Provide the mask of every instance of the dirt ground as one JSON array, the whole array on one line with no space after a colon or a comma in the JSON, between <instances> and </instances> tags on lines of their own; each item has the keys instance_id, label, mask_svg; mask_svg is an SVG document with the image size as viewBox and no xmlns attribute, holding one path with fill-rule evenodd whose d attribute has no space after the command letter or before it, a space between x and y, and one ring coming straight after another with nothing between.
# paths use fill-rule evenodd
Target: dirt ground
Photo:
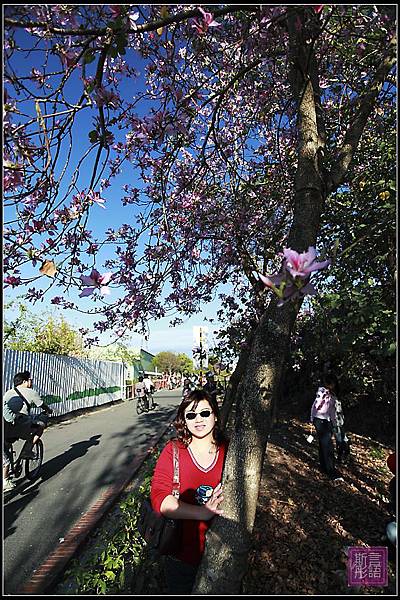
<instances>
[{"instance_id":1,"label":"dirt ground","mask_svg":"<svg viewBox=\"0 0 400 600\"><path fill-rule=\"evenodd\" d=\"M386 458L393 449L372 440L349 432L351 444L351 457L347 465L339 468L344 482L331 482L318 471L318 443L316 439L310 444L306 439L311 430L310 426L294 418L283 418L271 433L264 468L253 536L254 542L248 574L244 580L243 595L295 595L396 594L395 557L389 552L389 579L387 587L348 587L347 582L347 548L353 546L385 546L384 534L388 517L388 483L393 476L386 465Z\"/></svg>"},{"instance_id":2,"label":"dirt ground","mask_svg":"<svg viewBox=\"0 0 400 600\"><path fill-rule=\"evenodd\" d=\"M272 431L267 449L253 534L253 549L249 558L249 571L243 582L242 595L396 595L395 560L390 553L388 587L348 587L346 549L352 546L383 546L385 529L388 521L388 484L392 476L386 465L387 455L395 449L369 438L349 432L351 444L351 457L348 464L339 468L344 481L335 483L329 481L318 471L318 445L316 439L310 444L306 440L311 428L298 418L281 418ZM161 595L166 593L159 557L145 564L138 574L131 576L126 572L127 589L120 591L122 595ZM54 593L63 595L77 593L65 584ZM111 513L104 526L114 518Z\"/></svg>"}]
</instances>

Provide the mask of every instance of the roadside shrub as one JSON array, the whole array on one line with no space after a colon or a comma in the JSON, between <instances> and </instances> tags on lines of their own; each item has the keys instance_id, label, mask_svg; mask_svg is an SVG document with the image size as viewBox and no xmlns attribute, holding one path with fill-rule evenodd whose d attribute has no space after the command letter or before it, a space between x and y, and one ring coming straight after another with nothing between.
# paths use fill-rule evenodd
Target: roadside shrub
<instances>
[{"instance_id":1,"label":"roadside shrub","mask_svg":"<svg viewBox=\"0 0 400 600\"><path fill-rule=\"evenodd\" d=\"M119 594L129 590L130 582L144 565L147 556L145 544L136 528L137 519L143 499L149 495L152 475L159 451L151 454L147 462L146 469L142 482L138 490L128 494L118 507L118 515L114 516L113 533L103 527L99 532L99 541L90 553L89 557L82 561L79 556L71 562L71 567L65 572L64 581L68 578L72 578L76 594L102 595Z\"/></svg>"}]
</instances>

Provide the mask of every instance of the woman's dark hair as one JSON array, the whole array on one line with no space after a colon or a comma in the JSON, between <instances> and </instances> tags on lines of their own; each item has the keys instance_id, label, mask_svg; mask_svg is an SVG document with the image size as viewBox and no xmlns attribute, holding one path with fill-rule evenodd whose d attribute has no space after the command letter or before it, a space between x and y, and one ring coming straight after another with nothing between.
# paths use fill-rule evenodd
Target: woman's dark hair
<instances>
[{"instance_id":1,"label":"woman's dark hair","mask_svg":"<svg viewBox=\"0 0 400 600\"><path fill-rule=\"evenodd\" d=\"M190 444L192 436L187 427L185 417L185 412L188 406L193 403L193 407L195 410L200 401L206 400L209 404L215 417L215 425L213 431L213 436L215 443L219 446L227 439L221 427L221 422L219 408L216 399L211 397L207 392L201 389L196 389L186 396L181 403L178 409L177 415L173 424L177 432L178 440L182 442L186 447Z\"/></svg>"},{"instance_id":2,"label":"woman's dark hair","mask_svg":"<svg viewBox=\"0 0 400 600\"><path fill-rule=\"evenodd\" d=\"M23 372L15 374L13 379L14 387L16 387L20 385L24 382L29 380L31 378L30 373L29 371L24 371L26 372Z\"/></svg>"},{"instance_id":3,"label":"woman's dark hair","mask_svg":"<svg viewBox=\"0 0 400 600\"><path fill-rule=\"evenodd\" d=\"M325 387L329 385L333 385L333 390L336 395L339 393L339 383L337 378L335 374L331 373L328 373L323 376L322 382Z\"/></svg>"}]
</instances>

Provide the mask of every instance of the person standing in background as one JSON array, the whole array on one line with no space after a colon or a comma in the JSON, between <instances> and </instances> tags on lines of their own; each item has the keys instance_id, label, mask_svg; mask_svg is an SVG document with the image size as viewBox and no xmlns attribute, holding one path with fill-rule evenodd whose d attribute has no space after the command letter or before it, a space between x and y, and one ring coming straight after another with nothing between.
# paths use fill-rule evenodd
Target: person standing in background
<instances>
[{"instance_id":1,"label":"person standing in background","mask_svg":"<svg viewBox=\"0 0 400 600\"><path fill-rule=\"evenodd\" d=\"M311 421L314 425L319 443L319 455L320 469L331 481L344 481L337 472L335 467L334 448L332 440L332 434L334 429L337 425L336 412L336 392L338 385L336 376L332 374L326 374L323 379L322 384L318 389L317 394L311 409Z\"/></svg>"}]
</instances>

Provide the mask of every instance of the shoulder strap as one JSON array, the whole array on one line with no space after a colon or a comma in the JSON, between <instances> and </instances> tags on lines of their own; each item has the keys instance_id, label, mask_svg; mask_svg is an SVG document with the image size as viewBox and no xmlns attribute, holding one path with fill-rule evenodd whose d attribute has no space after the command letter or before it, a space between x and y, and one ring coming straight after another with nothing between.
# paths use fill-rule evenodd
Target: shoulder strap
<instances>
[{"instance_id":1,"label":"shoulder strap","mask_svg":"<svg viewBox=\"0 0 400 600\"><path fill-rule=\"evenodd\" d=\"M172 495L179 499L180 493L179 469L179 451L177 446L175 442L172 442L173 450L173 469L174 471L173 476Z\"/></svg>"},{"instance_id":2,"label":"shoulder strap","mask_svg":"<svg viewBox=\"0 0 400 600\"><path fill-rule=\"evenodd\" d=\"M19 391L15 385L14 389L18 395L22 398L27 407L28 413L29 414L31 410L31 405L26 399L20 391L20 389Z\"/></svg>"}]
</instances>

